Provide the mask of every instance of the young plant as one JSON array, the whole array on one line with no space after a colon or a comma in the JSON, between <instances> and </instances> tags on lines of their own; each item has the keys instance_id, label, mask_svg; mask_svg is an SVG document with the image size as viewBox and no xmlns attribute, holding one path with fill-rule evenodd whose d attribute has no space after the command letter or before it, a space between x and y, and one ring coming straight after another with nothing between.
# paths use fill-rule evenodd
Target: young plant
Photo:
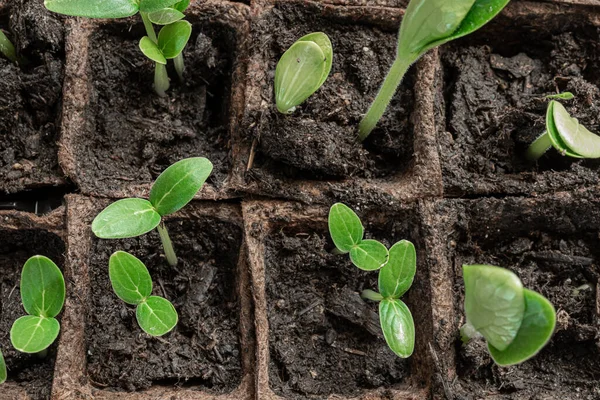
<instances>
[{"instance_id":1,"label":"young plant","mask_svg":"<svg viewBox=\"0 0 600 400\"><path fill-rule=\"evenodd\" d=\"M399 31L396 58L375 99L359 125L359 137L361 141L367 138L385 112L403 78L410 66L428 51L438 46L471 33L482 27L495 17L511 0L411 0L404 15Z\"/></svg>"},{"instance_id":2,"label":"young plant","mask_svg":"<svg viewBox=\"0 0 600 400\"><path fill-rule=\"evenodd\" d=\"M0 30L0 53L13 63L17 63L17 57L15 47L2 30Z\"/></svg>"},{"instance_id":3,"label":"young plant","mask_svg":"<svg viewBox=\"0 0 600 400\"><path fill-rule=\"evenodd\" d=\"M181 160L168 167L156 180L151 189L149 199L129 198L116 201L103 210L94 220L92 224L92 231L98 237L104 239L117 239L135 237L146 233L156 228L164 248L166 258L170 265L175 266L178 262L166 227L162 221L162 217L176 212L189 203L200 189L212 171L212 164L208 159L199 157Z\"/></svg>"},{"instance_id":4,"label":"young plant","mask_svg":"<svg viewBox=\"0 0 600 400\"><path fill-rule=\"evenodd\" d=\"M109 276L114 293L124 302L136 306L136 318L143 331L152 336L161 336L171 331L176 325L178 321L178 314L171 302L162 297L151 295L153 286L151 277L145 265L136 257L126 252L117 251L109 258Z\"/></svg>"},{"instance_id":5,"label":"young plant","mask_svg":"<svg viewBox=\"0 0 600 400\"><path fill-rule=\"evenodd\" d=\"M316 32L304 36L297 40L282 56L277 65L275 73L275 91L276 103L278 111L284 114L292 113L295 109L322 86L331 71L333 52L331 42L327 35L321 32Z\"/></svg>"},{"instance_id":6,"label":"young plant","mask_svg":"<svg viewBox=\"0 0 600 400\"><path fill-rule=\"evenodd\" d=\"M20 291L24 308L29 315L17 319L12 326L10 333L10 339L15 349L25 353L39 353L44 351L57 339L60 329L60 324L55 317L61 312L65 298L65 284L63 276L56 264L46 257L37 255L27 260L22 269L20 285Z\"/></svg>"},{"instance_id":7,"label":"young plant","mask_svg":"<svg viewBox=\"0 0 600 400\"><path fill-rule=\"evenodd\" d=\"M463 265L463 276L465 283L465 304L466 324L460 329L464 342L479 334L486 339L491 357L499 366L505 366L519 364L536 355L547 343L551 337L555 327L556 317L555 309L549 301L538 293L524 288L519 278L508 269L487 265Z\"/></svg>"},{"instance_id":8,"label":"young plant","mask_svg":"<svg viewBox=\"0 0 600 400\"><path fill-rule=\"evenodd\" d=\"M6 381L7 377L7 371L5 361L1 349L0 351L0 384L4 383Z\"/></svg>"},{"instance_id":9,"label":"young plant","mask_svg":"<svg viewBox=\"0 0 600 400\"><path fill-rule=\"evenodd\" d=\"M370 270L379 270L378 288L380 293L370 290L364 290L361 296L366 299L379 302L379 313L381 327L386 341L391 350L400 357L405 358L409 357L414 351L415 331L412 315L405 303L400 300L401 296L408 291L413 282L416 270L416 252L414 246L411 242L403 240L393 245L388 252L384 245L375 241L366 246L360 246L366 241L362 240L364 229L358 216L349 208L343 204L338 203L331 207L329 218L329 228L331 237L340 253L349 253L353 263L361 269Z\"/></svg>"}]
</instances>

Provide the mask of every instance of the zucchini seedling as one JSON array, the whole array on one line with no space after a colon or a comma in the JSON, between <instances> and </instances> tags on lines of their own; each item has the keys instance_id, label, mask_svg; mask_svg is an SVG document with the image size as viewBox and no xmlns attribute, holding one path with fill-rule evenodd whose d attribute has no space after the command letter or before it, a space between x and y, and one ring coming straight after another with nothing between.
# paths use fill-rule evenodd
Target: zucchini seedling
<instances>
[{"instance_id":1,"label":"zucchini seedling","mask_svg":"<svg viewBox=\"0 0 600 400\"><path fill-rule=\"evenodd\" d=\"M364 290L361 295L365 299L379 302L379 311L380 323L387 345L398 357L407 358L414 352L415 334L414 321L411 313L406 304L399 299L405 294L412 284L416 270L416 252L413 244L405 240L396 243L388 251L384 245L374 240L363 240L364 229L358 216L348 207L338 202L331 208L329 216L329 231L338 253L350 253L350 257L353 263L361 269L370 271L379 269L378 285L379 293L372 290Z\"/></svg>"},{"instance_id":2,"label":"zucchini seedling","mask_svg":"<svg viewBox=\"0 0 600 400\"><path fill-rule=\"evenodd\" d=\"M490 354L495 363L501 366L515 365L523 362L536 355L549 341L555 328L556 314L554 307L547 299L538 293L524 288L519 278L508 269L487 265L463 265L463 276L465 284L465 305L466 323L461 329L461 335L464 343L479 334L486 339Z\"/></svg>"},{"instance_id":3,"label":"zucchini seedling","mask_svg":"<svg viewBox=\"0 0 600 400\"><path fill-rule=\"evenodd\" d=\"M136 306L136 320L143 331L152 336L161 336L171 331L176 325L178 321L178 315L172 303L162 297L151 295L153 286L151 277L146 266L136 257L124 251L117 251L109 258L109 278L115 294L124 302Z\"/></svg>"},{"instance_id":4,"label":"zucchini seedling","mask_svg":"<svg viewBox=\"0 0 600 400\"><path fill-rule=\"evenodd\" d=\"M325 33L316 32L304 36L297 40L282 56L277 65L275 73L275 90L276 104L278 111L284 114L291 113L322 86L331 71L332 65L333 51L331 41Z\"/></svg>"},{"instance_id":5,"label":"zucchini seedling","mask_svg":"<svg viewBox=\"0 0 600 400\"><path fill-rule=\"evenodd\" d=\"M14 348L25 353L43 353L58 337L60 330L60 324L55 317L61 312L65 299L65 284L63 276L59 268L47 257L36 255L27 260L23 267L21 276L20 289L23 307L29 315L21 317L13 323L10 333L10 339Z\"/></svg>"},{"instance_id":6,"label":"zucchini seedling","mask_svg":"<svg viewBox=\"0 0 600 400\"><path fill-rule=\"evenodd\" d=\"M0 351L0 384L4 383L6 381L7 377L7 371L5 361L1 349Z\"/></svg>"},{"instance_id":7,"label":"zucchini seedling","mask_svg":"<svg viewBox=\"0 0 600 400\"><path fill-rule=\"evenodd\" d=\"M14 63L18 62L17 61L17 56L15 48L13 44L10 40L2 30L0 30L0 53L9 60Z\"/></svg>"},{"instance_id":8,"label":"zucchini seedling","mask_svg":"<svg viewBox=\"0 0 600 400\"><path fill-rule=\"evenodd\" d=\"M359 125L359 137L361 141L367 138L383 115L409 67L428 51L438 46L471 33L482 27L491 20L508 4L510 0L411 0L402 19L398 37L396 57L375 99Z\"/></svg>"},{"instance_id":9,"label":"zucchini seedling","mask_svg":"<svg viewBox=\"0 0 600 400\"><path fill-rule=\"evenodd\" d=\"M159 234L168 263L173 266L177 265L177 259L167 230L161 218L179 210L189 203L201 188L212 171L212 163L206 158L197 157L180 160L169 167L155 180L150 192L149 200L135 198L121 199L111 204L96 216L92 223L92 231L98 237L104 239L119 239L139 236L156 228Z\"/></svg>"}]
</instances>

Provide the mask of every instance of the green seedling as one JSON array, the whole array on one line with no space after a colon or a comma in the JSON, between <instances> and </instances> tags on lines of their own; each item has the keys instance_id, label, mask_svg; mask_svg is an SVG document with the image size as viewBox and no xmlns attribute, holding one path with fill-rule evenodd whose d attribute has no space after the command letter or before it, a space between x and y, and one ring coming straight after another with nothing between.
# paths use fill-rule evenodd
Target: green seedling
<instances>
[{"instance_id":1,"label":"green seedling","mask_svg":"<svg viewBox=\"0 0 600 400\"><path fill-rule=\"evenodd\" d=\"M7 377L7 371L5 361L1 349L0 351L0 384L4 383L6 381Z\"/></svg>"},{"instance_id":2,"label":"green seedling","mask_svg":"<svg viewBox=\"0 0 600 400\"><path fill-rule=\"evenodd\" d=\"M22 269L20 285L20 291L24 308L29 315L21 317L14 322L10 332L10 339L15 349L25 353L39 353L45 351L58 337L61 326L55 317L61 312L65 299L65 284L63 276L56 264L46 257L37 255L27 260Z\"/></svg>"},{"instance_id":3,"label":"green seedling","mask_svg":"<svg viewBox=\"0 0 600 400\"><path fill-rule=\"evenodd\" d=\"M8 38L4 32L0 29L0 53L13 63L17 63L17 56L15 48L11 41Z\"/></svg>"},{"instance_id":4,"label":"green seedling","mask_svg":"<svg viewBox=\"0 0 600 400\"><path fill-rule=\"evenodd\" d=\"M552 146L564 156L576 158L600 158L600 136L591 132L579 123L576 118L572 118L568 112L562 104L554 99L570 100L574 97L571 93L568 92L547 97L551 100L548 105L546 116L546 131L531 144L527 152L527 158L532 161L539 160Z\"/></svg>"},{"instance_id":5,"label":"green seedling","mask_svg":"<svg viewBox=\"0 0 600 400\"><path fill-rule=\"evenodd\" d=\"M412 284L416 270L416 252L414 246L411 242L403 240L393 245L388 252L384 245L374 240L363 240L364 229L358 216L349 208L343 204L338 203L331 207L329 218L329 226L330 234L339 253L350 253L351 260L358 267L364 270L379 270L378 288L380 293L370 290L364 290L361 295L365 299L379 302L379 313L381 327L386 341L391 350L400 357L407 358L414 352L415 330L412 315L405 303L400 300L401 296L405 294Z\"/></svg>"},{"instance_id":6,"label":"green seedling","mask_svg":"<svg viewBox=\"0 0 600 400\"><path fill-rule=\"evenodd\" d=\"M190 23L182 20L185 16L184 12L190 4L190 0L104 0L100 1L82 0L45 0L44 4L48 10L65 15L93 18L125 18L140 13L147 35L141 39L139 46L144 55L155 62L154 89L159 96L165 96L170 85L166 67L167 60L173 59L175 68L179 78L183 81L184 62L182 52L190 38L192 29ZM153 24L162 26L157 37Z\"/></svg>"},{"instance_id":7,"label":"green seedling","mask_svg":"<svg viewBox=\"0 0 600 400\"><path fill-rule=\"evenodd\" d=\"M276 103L278 111L285 114L291 113L301 104L321 87L327 78L331 70L332 64L333 51L331 42L327 35L321 32L315 32L302 37L295 42L282 56L277 65L275 73L275 91Z\"/></svg>"},{"instance_id":8,"label":"green seedling","mask_svg":"<svg viewBox=\"0 0 600 400\"><path fill-rule=\"evenodd\" d=\"M178 321L178 314L171 302L162 297L151 295L153 286L151 277L145 265L136 257L126 252L117 251L109 258L109 276L114 293L124 302L136 306L136 318L143 331L152 336L161 336L171 331L176 325Z\"/></svg>"},{"instance_id":9,"label":"green seedling","mask_svg":"<svg viewBox=\"0 0 600 400\"><path fill-rule=\"evenodd\" d=\"M103 210L94 220L92 224L92 231L98 237L104 239L117 239L135 237L146 233L156 228L161 239L167 260L171 266L177 265L177 259L167 230L161 218L179 210L189 203L201 188L212 171L212 164L208 159L199 157L181 160L167 168L156 180L151 189L149 199L129 198L116 201Z\"/></svg>"},{"instance_id":10,"label":"green seedling","mask_svg":"<svg viewBox=\"0 0 600 400\"><path fill-rule=\"evenodd\" d=\"M487 341L489 352L496 364L503 366L519 364L536 355L549 341L555 328L556 318L555 309L549 301L538 293L524 288L519 278L507 269L486 265L463 265L463 276L465 283L465 304L466 324L460 329L464 342L480 333Z\"/></svg>"},{"instance_id":11,"label":"green seedling","mask_svg":"<svg viewBox=\"0 0 600 400\"><path fill-rule=\"evenodd\" d=\"M428 51L440 45L472 33L492 20L511 0L411 0L404 15L399 31L396 58L375 99L359 125L359 137L361 141L367 138L383 115L408 69L416 61Z\"/></svg>"}]
</instances>

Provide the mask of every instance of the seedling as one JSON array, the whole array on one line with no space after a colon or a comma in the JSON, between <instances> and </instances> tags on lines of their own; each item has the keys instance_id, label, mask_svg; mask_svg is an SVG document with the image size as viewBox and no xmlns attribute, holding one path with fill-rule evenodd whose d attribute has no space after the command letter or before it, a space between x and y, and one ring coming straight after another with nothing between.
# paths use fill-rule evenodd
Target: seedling
<instances>
[{"instance_id":1,"label":"seedling","mask_svg":"<svg viewBox=\"0 0 600 400\"><path fill-rule=\"evenodd\" d=\"M145 265L136 257L126 252L117 251L109 258L109 276L114 293L124 302L136 306L136 318L140 327L148 334L152 336L161 336L171 331L176 325L178 321L178 314L171 302L162 297L151 295L153 286L151 277Z\"/></svg>"},{"instance_id":2,"label":"seedling","mask_svg":"<svg viewBox=\"0 0 600 400\"><path fill-rule=\"evenodd\" d=\"M7 377L7 371L5 361L1 349L0 351L0 384L4 383L6 381Z\"/></svg>"},{"instance_id":3,"label":"seedling","mask_svg":"<svg viewBox=\"0 0 600 400\"><path fill-rule=\"evenodd\" d=\"M411 0L404 15L399 32L396 58L375 99L359 125L359 137L361 141L367 138L383 115L408 69L416 61L428 51L438 46L471 33L485 25L491 20L508 4L510 0Z\"/></svg>"},{"instance_id":4,"label":"seedling","mask_svg":"<svg viewBox=\"0 0 600 400\"><path fill-rule=\"evenodd\" d=\"M166 67L167 59L173 59L176 71L179 77L183 81L184 62L182 52L190 38L192 29L190 23L182 20L185 16L184 12L190 4L190 0L105 0L101 1L79 0L45 0L44 4L48 10L65 15L93 18L125 18L140 13L147 35L142 38L139 45L143 54L155 63L154 89L159 96L165 96L170 84ZM157 37L153 24L162 26Z\"/></svg>"},{"instance_id":5,"label":"seedling","mask_svg":"<svg viewBox=\"0 0 600 400\"><path fill-rule=\"evenodd\" d=\"M61 312L65 298L65 284L63 276L56 264L46 257L37 255L27 260L22 269L20 285L20 291L24 308L29 315L21 317L14 322L10 332L10 339L15 349L25 353L42 353L57 339L60 329L60 324L55 317Z\"/></svg>"},{"instance_id":6,"label":"seedling","mask_svg":"<svg viewBox=\"0 0 600 400\"><path fill-rule=\"evenodd\" d=\"M543 156L552 146L564 156L576 158L600 158L600 136L591 132L579 123L577 119L572 117L561 103L555 100L551 100L548 105L546 116L546 131L531 144L527 152L527 158L533 162ZM567 92L558 95L548 96L549 99L561 99L568 100L574 98L571 93Z\"/></svg>"},{"instance_id":7,"label":"seedling","mask_svg":"<svg viewBox=\"0 0 600 400\"><path fill-rule=\"evenodd\" d=\"M166 169L156 180L151 189L149 199L129 198L116 201L103 210L94 220L92 224L92 231L98 237L104 239L117 239L135 237L146 233L156 228L161 239L167 260L171 266L177 265L177 259L166 227L162 221L162 217L176 212L189 203L200 189L212 171L212 164L207 158L188 158L177 162Z\"/></svg>"},{"instance_id":8,"label":"seedling","mask_svg":"<svg viewBox=\"0 0 600 400\"><path fill-rule=\"evenodd\" d=\"M356 266L364 270L379 270L378 288L380 293L370 290L364 290L361 295L363 298L379 302L379 313L381 327L386 341L391 350L400 357L407 358L414 352L415 330L412 315L405 303L400 300L401 296L406 293L412 284L416 270L416 252L414 246L411 242L403 240L393 245L388 252L384 245L374 240L366 241L362 240L364 229L358 216L349 208L343 204L338 203L331 207L329 218L329 228L331 237L339 253L350 253L351 259ZM364 242L369 242L365 247Z\"/></svg>"},{"instance_id":9,"label":"seedling","mask_svg":"<svg viewBox=\"0 0 600 400\"><path fill-rule=\"evenodd\" d=\"M463 265L463 276L465 283L465 311L467 323L460 329L464 342L479 334L486 339L490 354L495 363L501 366L515 365L523 362L536 355L547 343L551 337L555 327L556 315L554 307L546 298L535 292L524 288L519 278L507 269L486 265Z\"/></svg>"},{"instance_id":10,"label":"seedling","mask_svg":"<svg viewBox=\"0 0 600 400\"><path fill-rule=\"evenodd\" d=\"M316 32L304 36L297 40L282 56L277 65L275 73L275 91L276 103L278 111L285 114L291 113L302 103L322 86L331 71L333 54L332 45L327 35L321 32Z\"/></svg>"},{"instance_id":11,"label":"seedling","mask_svg":"<svg viewBox=\"0 0 600 400\"><path fill-rule=\"evenodd\" d=\"M0 53L13 63L17 63L17 57L15 47L2 30L0 30Z\"/></svg>"}]
</instances>

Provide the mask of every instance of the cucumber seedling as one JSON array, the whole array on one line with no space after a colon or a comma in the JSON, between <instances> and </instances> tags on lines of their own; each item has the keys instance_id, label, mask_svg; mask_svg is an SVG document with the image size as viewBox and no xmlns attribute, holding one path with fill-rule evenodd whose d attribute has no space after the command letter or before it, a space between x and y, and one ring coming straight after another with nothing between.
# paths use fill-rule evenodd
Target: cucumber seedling
<instances>
[{"instance_id":1,"label":"cucumber seedling","mask_svg":"<svg viewBox=\"0 0 600 400\"><path fill-rule=\"evenodd\" d=\"M316 32L304 36L297 40L282 56L277 65L275 73L275 90L276 104L278 111L284 114L292 113L295 109L322 86L331 71L333 51L331 42L327 35L321 32Z\"/></svg>"},{"instance_id":2,"label":"cucumber seedling","mask_svg":"<svg viewBox=\"0 0 600 400\"><path fill-rule=\"evenodd\" d=\"M538 293L524 288L519 278L508 269L487 265L463 265L463 276L465 284L465 304L466 324L460 329L464 343L479 334L486 339L490 355L496 364L503 366L519 364L536 355L549 341L555 328L556 314L554 307L547 299Z\"/></svg>"},{"instance_id":3,"label":"cucumber seedling","mask_svg":"<svg viewBox=\"0 0 600 400\"><path fill-rule=\"evenodd\" d=\"M29 315L21 317L13 323L10 333L10 339L14 348L25 353L43 353L58 337L60 330L60 324L55 317L61 312L65 299L65 284L63 276L59 268L47 257L36 255L27 260L23 267L21 276L20 289L23 307Z\"/></svg>"},{"instance_id":4,"label":"cucumber seedling","mask_svg":"<svg viewBox=\"0 0 600 400\"><path fill-rule=\"evenodd\" d=\"M13 44L2 30L0 30L0 53L9 60L14 63L18 62L17 61L17 56L15 48Z\"/></svg>"},{"instance_id":5,"label":"cucumber seedling","mask_svg":"<svg viewBox=\"0 0 600 400\"><path fill-rule=\"evenodd\" d=\"M95 217L92 223L92 231L98 237L104 239L118 239L135 237L146 233L156 228L159 234L168 263L174 267L178 262L167 230L161 218L179 210L189 203L201 188L212 171L212 163L206 158L197 157L180 160L169 167L156 179L151 189L149 199L131 198L119 200L111 204Z\"/></svg>"},{"instance_id":6,"label":"cucumber seedling","mask_svg":"<svg viewBox=\"0 0 600 400\"><path fill-rule=\"evenodd\" d=\"M109 258L109 278L115 294L124 302L136 306L136 320L143 331L152 336L161 336L171 331L176 325L178 321L178 315L172 303L162 297L151 295L153 286L151 277L146 266L136 257L124 251L117 251Z\"/></svg>"},{"instance_id":7,"label":"cucumber seedling","mask_svg":"<svg viewBox=\"0 0 600 400\"><path fill-rule=\"evenodd\" d=\"M407 358L414 352L415 332L413 317L406 304L399 299L405 294L412 284L416 270L416 252L413 244L405 240L396 243L388 251L384 245L374 240L363 240L364 228L359 218L350 208L343 204L337 203L331 207L328 220L330 234L338 252L343 254L350 253L351 260L358 268L369 271L379 270L378 285L379 293L372 290L364 290L361 295L365 299L379 302L379 314L381 327L387 344L392 351L400 357Z\"/></svg>"},{"instance_id":8,"label":"cucumber seedling","mask_svg":"<svg viewBox=\"0 0 600 400\"><path fill-rule=\"evenodd\" d=\"M5 361L1 349L0 351L0 384L4 383L6 381L7 377L7 371Z\"/></svg>"},{"instance_id":9,"label":"cucumber seedling","mask_svg":"<svg viewBox=\"0 0 600 400\"><path fill-rule=\"evenodd\" d=\"M402 19L398 37L396 58L369 110L360 123L359 128L359 137L361 141L367 138L383 115L408 69L416 61L428 51L438 46L471 33L482 27L491 20L508 4L510 0L411 0Z\"/></svg>"}]
</instances>

